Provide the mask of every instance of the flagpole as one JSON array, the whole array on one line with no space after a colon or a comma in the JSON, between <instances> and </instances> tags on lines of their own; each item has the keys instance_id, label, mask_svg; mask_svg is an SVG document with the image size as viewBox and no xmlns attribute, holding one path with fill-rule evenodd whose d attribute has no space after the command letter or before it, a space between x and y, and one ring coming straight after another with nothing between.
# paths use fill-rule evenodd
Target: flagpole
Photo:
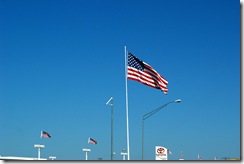
<instances>
[{"instance_id":1,"label":"flagpole","mask_svg":"<svg viewBox=\"0 0 244 164\"><path fill-rule=\"evenodd\" d=\"M127 137L127 160L130 160L130 155L129 140L129 128L128 113L128 94L127 79L127 55L126 46L124 47L125 53L125 79L126 95L126 121Z\"/></svg>"}]
</instances>

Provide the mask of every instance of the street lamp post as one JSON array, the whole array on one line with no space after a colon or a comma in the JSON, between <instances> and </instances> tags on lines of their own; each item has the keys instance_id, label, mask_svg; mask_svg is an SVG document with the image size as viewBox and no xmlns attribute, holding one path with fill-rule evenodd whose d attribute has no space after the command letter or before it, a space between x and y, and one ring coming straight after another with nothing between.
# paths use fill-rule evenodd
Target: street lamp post
<instances>
[{"instance_id":1,"label":"street lamp post","mask_svg":"<svg viewBox=\"0 0 244 164\"><path fill-rule=\"evenodd\" d=\"M56 156L50 156L48 157L52 160L55 160L56 158Z\"/></svg>"},{"instance_id":2,"label":"street lamp post","mask_svg":"<svg viewBox=\"0 0 244 164\"><path fill-rule=\"evenodd\" d=\"M122 157L123 155L123 160L125 160L125 155L126 157L127 153L124 148L121 153Z\"/></svg>"},{"instance_id":3,"label":"street lamp post","mask_svg":"<svg viewBox=\"0 0 244 164\"><path fill-rule=\"evenodd\" d=\"M88 152L92 151L90 150L92 149L83 148L83 150L85 153L85 160L88 160Z\"/></svg>"},{"instance_id":4,"label":"street lamp post","mask_svg":"<svg viewBox=\"0 0 244 164\"><path fill-rule=\"evenodd\" d=\"M144 120L145 120L151 116L159 111L166 106L172 103L177 103L181 102L181 99L176 99L178 100L171 101L157 108L150 112L145 114L144 116L143 114L142 121L142 161L144 158Z\"/></svg>"},{"instance_id":5,"label":"street lamp post","mask_svg":"<svg viewBox=\"0 0 244 164\"><path fill-rule=\"evenodd\" d=\"M114 118L113 114L113 110L114 106L113 97L112 97L107 101L106 105L110 105L111 107L111 159L112 161L114 156L113 147L113 118Z\"/></svg>"},{"instance_id":6,"label":"street lamp post","mask_svg":"<svg viewBox=\"0 0 244 164\"><path fill-rule=\"evenodd\" d=\"M42 149L46 147L43 145L35 144L34 147L37 148L38 148L38 160L40 160L40 150L42 147Z\"/></svg>"}]
</instances>

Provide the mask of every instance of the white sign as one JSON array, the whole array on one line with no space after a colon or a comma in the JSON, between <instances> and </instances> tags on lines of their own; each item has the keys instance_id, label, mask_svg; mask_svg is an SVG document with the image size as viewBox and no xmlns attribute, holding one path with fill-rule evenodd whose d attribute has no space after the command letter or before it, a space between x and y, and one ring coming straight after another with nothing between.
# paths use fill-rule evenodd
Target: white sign
<instances>
[{"instance_id":1,"label":"white sign","mask_svg":"<svg viewBox=\"0 0 244 164\"><path fill-rule=\"evenodd\" d=\"M160 146L156 146L155 149L156 154L155 152L156 155L155 158L157 160L167 160L168 159L167 156L167 148Z\"/></svg>"}]
</instances>

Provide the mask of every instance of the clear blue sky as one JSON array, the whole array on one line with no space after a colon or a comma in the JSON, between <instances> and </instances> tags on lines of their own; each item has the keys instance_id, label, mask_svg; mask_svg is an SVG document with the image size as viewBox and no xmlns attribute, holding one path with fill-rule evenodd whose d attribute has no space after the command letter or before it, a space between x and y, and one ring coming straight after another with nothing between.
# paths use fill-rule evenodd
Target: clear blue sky
<instances>
[{"instance_id":1,"label":"clear blue sky","mask_svg":"<svg viewBox=\"0 0 244 164\"><path fill-rule=\"evenodd\" d=\"M186 160L196 160L199 153L204 160L213 160L216 155L219 159L226 157L240 157L240 0L207 0L203 1L189 0L179 1L163 0L87 0L0 0L0 107L1 111L0 126L1 130L0 141L0 156L14 156L37 157L37 151L33 144L44 144L46 148L41 151L41 157L57 156L59 160L85 160L85 155L82 148L91 148L89 159L103 158L105 160L110 160L111 108L105 104L110 97L114 96L114 143L115 159L122 160L120 153L126 146L125 74L124 46L137 57L151 65L168 80L168 94L144 85L136 81L128 80L130 144L130 160L141 160L141 137L142 115L170 101L177 99L182 99L181 103L171 104L145 121L145 160L155 160L155 146L163 146L171 150L170 160L178 160L182 150ZM51 139L40 138L41 129L52 135ZM87 143L88 137L95 139L99 144L93 145Z\"/></svg>"}]
</instances>

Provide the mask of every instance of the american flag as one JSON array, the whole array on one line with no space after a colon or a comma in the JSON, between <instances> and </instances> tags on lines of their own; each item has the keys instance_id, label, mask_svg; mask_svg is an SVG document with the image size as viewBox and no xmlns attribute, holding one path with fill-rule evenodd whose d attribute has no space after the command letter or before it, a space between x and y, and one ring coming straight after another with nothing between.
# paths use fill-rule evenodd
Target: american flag
<instances>
[{"instance_id":1,"label":"american flag","mask_svg":"<svg viewBox=\"0 0 244 164\"><path fill-rule=\"evenodd\" d=\"M93 140L95 139L89 138L88 139L88 145L89 143L96 144L97 144L97 141Z\"/></svg>"},{"instance_id":2,"label":"american flag","mask_svg":"<svg viewBox=\"0 0 244 164\"><path fill-rule=\"evenodd\" d=\"M202 159L198 153L198 160L202 160Z\"/></svg>"},{"instance_id":3,"label":"american flag","mask_svg":"<svg viewBox=\"0 0 244 164\"><path fill-rule=\"evenodd\" d=\"M172 153L168 148L167 152L168 154L172 154Z\"/></svg>"},{"instance_id":4,"label":"american flag","mask_svg":"<svg viewBox=\"0 0 244 164\"><path fill-rule=\"evenodd\" d=\"M51 138L51 135L48 133L44 131L41 131L41 138Z\"/></svg>"},{"instance_id":5,"label":"american flag","mask_svg":"<svg viewBox=\"0 0 244 164\"><path fill-rule=\"evenodd\" d=\"M181 152L181 157L179 158L184 159L184 155L182 151Z\"/></svg>"},{"instance_id":6,"label":"american flag","mask_svg":"<svg viewBox=\"0 0 244 164\"><path fill-rule=\"evenodd\" d=\"M167 85L168 83L169 82L165 79L159 74L149 65L136 57L130 53L128 53L128 59L127 74L127 78L133 80L137 81L154 88L159 89L165 93L166 95L168 91Z\"/></svg>"}]
</instances>

